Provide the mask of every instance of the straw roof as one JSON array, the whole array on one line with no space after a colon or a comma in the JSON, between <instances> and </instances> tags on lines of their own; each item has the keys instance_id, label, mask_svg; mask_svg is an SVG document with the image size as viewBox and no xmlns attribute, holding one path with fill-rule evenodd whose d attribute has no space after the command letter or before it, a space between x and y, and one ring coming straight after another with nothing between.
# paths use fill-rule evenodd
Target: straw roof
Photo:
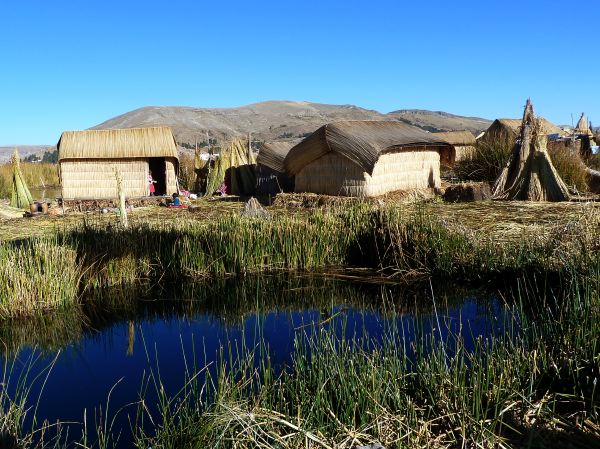
<instances>
[{"instance_id":1,"label":"straw roof","mask_svg":"<svg viewBox=\"0 0 600 449\"><path fill-rule=\"evenodd\" d=\"M584 114L585 113L581 113L581 116L576 126L576 132L583 134L590 134L590 130L589 127L588 122Z\"/></svg>"},{"instance_id":2,"label":"straw roof","mask_svg":"<svg viewBox=\"0 0 600 449\"><path fill-rule=\"evenodd\" d=\"M437 138L446 142L452 145L459 146L471 146L476 144L476 140L474 135L470 132L465 130L466 131L457 131L441 132L433 133Z\"/></svg>"},{"instance_id":3,"label":"straw roof","mask_svg":"<svg viewBox=\"0 0 600 449\"><path fill-rule=\"evenodd\" d=\"M394 151L399 151L419 146L421 150L428 146L452 147L434 135L420 129L397 121L340 121L323 126L290 150L284 161L286 172L290 175L296 175L303 167L330 152L339 153L358 165L365 172L372 176L375 165L381 154Z\"/></svg>"},{"instance_id":4,"label":"straw roof","mask_svg":"<svg viewBox=\"0 0 600 449\"><path fill-rule=\"evenodd\" d=\"M278 172L285 172L284 164L284 160L291 148L298 143L296 141L290 141L286 142L275 142L265 143L261 146L255 163L266 166Z\"/></svg>"},{"instance_id":5,"label":"straw roof","mask_svg":"<svg viewBox=\"0 0 600 449\"><path fill-rule=\"evenodd\" d=\"M519 135L522 122L522 119L497 119L492 124L489 129L495 129L492 127L499 125L516 136ZM556 133L561 134L565 133L561 129L544 118L541 117L537 119L540 121L541 130L543 134L554 134Z\"/></svg>"},{"instance_id":6,"label":"straw roof","mask_svg":"<svg viewBox=\"0 0 600 449\"><path fill-rule=\"evenodd\" d=\"M59 153L59 161L66 159L110 159L133 158L166 157L178 158L176 143L170 128L166 127L153 127L149 128L112 129L102 130L68 131L63 132L57 146Z\"/></svg>"}]
</instances>

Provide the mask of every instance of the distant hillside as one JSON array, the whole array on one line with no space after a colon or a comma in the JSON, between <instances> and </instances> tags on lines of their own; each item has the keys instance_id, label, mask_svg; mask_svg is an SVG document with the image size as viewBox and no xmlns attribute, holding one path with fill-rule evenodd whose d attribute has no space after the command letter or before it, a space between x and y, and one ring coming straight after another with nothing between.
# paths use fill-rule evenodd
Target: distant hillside
<instances>
[{"instance_id":1,"label":"distant hillside","mask_svg":"<svg viewBox=\"0 0 600 449\"><path fill-rule=\"evenodd\" d=\"M41 157L46 151L52 147L51 145L17 145L13 146L8 146L0 147L0 163L4 163L9 161L13 152L17 148L21 159L34 154Z\"/></svg>"},{"instance_id":2,"label":"distant hillside","mask_svg":"<svg viewBox=\"0 0 600 449\"><path fill-rule=\"evenodd\" d=\"M470 131L476 135L485 130L491 125L492 121L485 119L474 117L468 117L450 114L445 112L413 109L411 110L400 110L391 112L387 115L402 121L432 132L445 131L466 130Z\"/></svg>"},{"instance_id":3,"label":"distant hillside","mask_svg":"<svg viewBox=\"0 0 600 449\"><path fill-rule=\"evenodd\" d=\"M178 143L191 147L196 142L205 143L207 130L211 138L221 142L235 136L243 136L252 131L253 140L266 141L275 141L303 137L311 133L324 124L339 120L400 120L431 131L442 130L461 130L465 129L478 132L487 128L491 122L483 119L457 116L441 112L406 110L385 114L351 105L331 105L305 102L283 101L270 101L234 108L205 108L154 106L141 108L110 119L92 129L144 127L163 125L171 127Z\"/></svg>"}]
</instances>

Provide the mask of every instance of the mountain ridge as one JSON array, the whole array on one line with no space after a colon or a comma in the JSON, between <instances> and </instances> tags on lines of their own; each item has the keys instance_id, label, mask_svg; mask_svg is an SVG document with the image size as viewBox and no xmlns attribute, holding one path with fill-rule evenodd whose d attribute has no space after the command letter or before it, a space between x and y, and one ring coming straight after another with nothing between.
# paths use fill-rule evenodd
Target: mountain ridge
<instances>
[{"instance_id":1,"label":"mountain ridge","mask_svg":"<svg viewBox=\"0 0 600 449\"><path fill-rule=\"evenodd\" d=\"M207 131L210 138L222 142L236 136L244 136L251 132L255 141L280 141L305 137L326 123L342 120L398 120L429 131L440 131L467 130L476 133L483 131L491 124L491 120L457 115L442 111L431 111L420 109L400 109L387 114L350 104L338 105L300 101L273 100L230 108L202 108L187 106L146 106L118 115L89 129L107 129L158 126L171 126L178 144L188 147L206 141Z\"/></svg>"}]
</instances>

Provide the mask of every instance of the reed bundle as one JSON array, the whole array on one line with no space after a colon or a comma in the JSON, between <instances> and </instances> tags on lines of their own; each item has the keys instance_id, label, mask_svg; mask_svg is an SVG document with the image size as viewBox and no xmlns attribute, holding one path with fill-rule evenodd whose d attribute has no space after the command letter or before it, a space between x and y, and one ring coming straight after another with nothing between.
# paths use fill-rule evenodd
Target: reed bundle
<instances>
[{"instance_id":1,"label":"reed bundle","mask_svg":"<svg viewBox=\"0 0 600 449\"><path fill-rule=\"evenodd\" d=\"M10 206L15 208L26 209L33 203L33 199L25 181L23 174L20 167L20 158L17 150L15 150L12 156L13 171L12 186L12 192Z\"/></svg>"},{"instance_id":2,"label":"reed bundle","mask_svg":"<svg viewBox=\"0 0 600 449\"><path fill-rule=\"evenodd\" d=\"M222 149L218 158L208 177L206 191L206 195L213 195L225 181L230 189L226 193L237 195L249 195L253 194L255 188L256 182L254 167L256 163L253 154L249 149L246 141L239 139L234 139L229 145Z\"/></svg>"}]
</instances>

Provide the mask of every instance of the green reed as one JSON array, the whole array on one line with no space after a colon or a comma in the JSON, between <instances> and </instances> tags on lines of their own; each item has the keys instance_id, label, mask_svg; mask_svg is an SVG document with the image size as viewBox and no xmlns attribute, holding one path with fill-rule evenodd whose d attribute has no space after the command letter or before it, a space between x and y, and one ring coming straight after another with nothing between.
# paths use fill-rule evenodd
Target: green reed
<instances>
[{"instance_id":1,"label":"green reed","mask_svg":"<svg viewBox=\"0 0 600 449\"><path fill-rule=\"evenodd\" d=\"M600 425L600 407L597 383L600 377L600 297L597 283L572 288L566 298L539 303L541 299L525 290L516 298L517 306L504 309L501 334L478 337L469 349L465 343L466 328L441 338L438 328L427 332L418 319L411 324L405 320L391 322L382 340L348 335L343 321L333 326L317 325L310 334L298 332L292 364L281 372L272 366L265 343L222 352L216 368L188 365L185 387L176 395L166 394L157 369L151 377L151 387L156 388L160 413L150 416L146 403L139 411L138 419L154 419L152 429L148 434L138 426L136 447L239 448L262 447L295 448L307 447L344 448L380 441L387 448L458 447L564 447L566 443L584 448L598 443L596 432Z\"/></svg>"}]
</instances>

